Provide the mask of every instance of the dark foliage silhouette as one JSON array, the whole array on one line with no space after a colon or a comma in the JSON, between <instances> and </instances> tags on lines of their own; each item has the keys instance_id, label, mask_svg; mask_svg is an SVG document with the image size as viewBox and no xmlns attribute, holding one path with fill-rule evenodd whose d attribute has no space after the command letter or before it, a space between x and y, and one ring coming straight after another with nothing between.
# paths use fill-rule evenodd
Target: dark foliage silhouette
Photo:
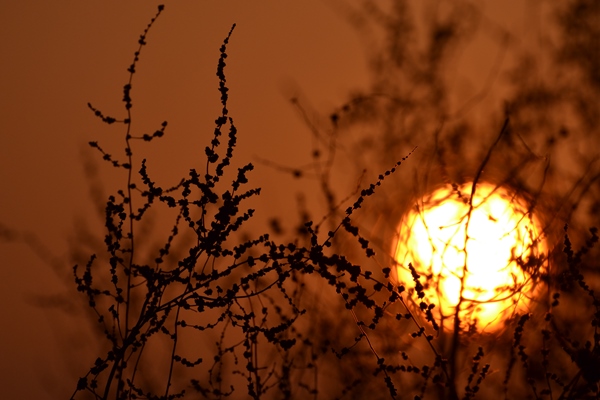
<instances>
[{"instance_id":1,"label":"dark foliage silhouette","mask_svg":"<svg viewBox=\"0 0 600 400\"><path fill-rule=\"evenodd\" d=\"M205 149L206 165L203 173L191 168L188 176L167 190L153 181L144 159L137 166L133 160L135 140L151 141L164 135L167 122L152 134L135 135L131 132L133 103L132 82L148 32L162 11L162 5L139 39L139 47L129 68L130 77L123 89L126 117L121 119L107 116L89 104L90 109L106 124L120 123L125 126L125 160L112 156L96 142L90 142L113 167L127 170L126 187L107 199L105 211L105 250L102 256L92 255L85 266L75 265L74 272L78 291L83 293L96 315L110 348L78 382L74 397L87 393L97 398L179 398L190 392L197 392L207 397L219 398L237 394L241 384L250 398L262 398L274 390L287 398L300 389L316 395L318 389L309 383L294 382L294 369L314 369L310 362L298 364L295 353L319 354L324 351L294 328L297 319L306 313L300 300L303 276L317 275L338 292L350 311L360 305L376 313L368 328L375 329L386 305L380 305L368 295L364 284L370 282L378 292L388 291L390 305L399 299L392 284L378 279L342 255L326 251L339 230L344 230L356 237L368 258L375 254L349 218L398 166L399 162L364 190L336 228L321 239L313 222L306 222L306 243L292 242L278 245L266 234L238 243L231 238L253 214L253 210L239 211L245 200L260 193L256 188L244 190L252 164L240 167L229 189L221 189L235 149L237 130L227 108L228 89L224 72L227 47L233 28L223 43L217 69L222 112L215 122L214 137ZM138 234L136 228L150 208L160 204L178 210L171 233L151 263L143 263L135 245ZM149 363L158 364L163 360L147 355L160 339L171 343L163 379L147 386ZM171 250L184 230L193 232L194 241L181 259L171 258ZM201 343L204 336L219 338L215 347L189 354L189 339ZM377 357L375 371L382 374L391 394L396 393L383 358ZM226 146L222 151L223 131L228 128ZM137 169L141 183L134 182ZM339 357L348 352L349 348L342 348Z\"/></svg>"},{"instance_id":2,"label":"dark foliage silhouette","mask_svg":"<svg viewBox=\"0 0 600 400\"><path fill-rule=\"evenodd\" d=\"M452 122L454 132L447 140L442 137L445 120L452 121L444 97L444 83L439 72L461 22L453 19L435 27L428 57L422 68L399 56L412 52L402 38L389 37L393 57L374 63L381 79L373 94L359 94L330 116L334 131L326 148L313 151L316 166L326 158L318 172L328 215L315 224L306 210L295 236L279 243L268 234L240 234L255 211L244 206L247 199L260 195L260 189L249 187L253 165L232 166L238 133L228 109L228 88L225 73L226 49L235 25L222 43L217 71L222 114L216 118L213 138L205 148L206 164L167 189L155 182L145 159L137 163L135 141L155 141L168 132L166 121L152 134L132 133L133 79L149 29L163 10L162 6L141 36L123 93L125 118L112 118L90 105L90 109L106 124L124 124L125 143L124 159L111 155L97 142L90 143L112 167L127 171L124 187L106 201L104 249L73 269L78 291L84 295L102 330L107 349L78 381L73 398L271 398L478 398L597 398L600 360L600 301L583 274L593 268L597 229L590 230L581 248L574 248L565 224L562 247L538 261L553 264L535 278L547 285L547 300L539 300L530 314L515 315L498 336L482 335L459 328L458 311L453 332L444 332L432 311L437 304L424 302L427 279L409 265L413 282L400 282L393 278L395 265L385 253L384 238L364 232L370 217L392 206L388 199L373 196L387 179L392 179L402 161L393 160L395 149L420 143L388 126L385 137L371 146L387 148L373 165L394 165L355 193L354 199L337 202L331 176L339 132L363 121L395 121L398 115L414 113L413 128L426 129L428 115L440 116L434 146L416 150L436 160L446 173L442 175L457 188L456 176L468 176L471 164L458 165L446 149L462 150L457 134L469 135L470 127ZM541 160L529 148L526 154L509 144L513 139L527 140L520 111L532 104L523 93L516 95L495 141L484 152L474 170L474 188L487 170L508 159L502 155L510 148L508 165L513 177ZM152 254L145 254L135 246L145 233L139 229L149 210L175 210L172 228L163 245ZM402 90L390 80L389 68L408 73L431 92L423 106L401 98ZM542 183L499 179L530 195L531 211L542 194L543 181L554 177L547 163ZM577 306L585 323L573 330L572 308ZM401 18L389 27L410 29L401 17L403 6L391 13ZM295 178L304 177L301 169L289 168ZM304 113L302 101L294 100L299 112ZM565 60L577 60L577 54L569 53ZM375 7L370 7L371 16L378 15Z\"/></svg>"},{"instance_id":3,"label":"dark foliage silhouette","mask_svg":"<svg viewBox=\"0 0 600 400\"><path fill-rule=\"evenodd\" d=\"M570 1L558 18L560 28L573 33L558 47L552 85L530 79L538 68L525 51L510 76L514 85L505 109L491 111L487 130L481 134L466 117L485 94L485 89L460 107L451 102L445 70L451 53L462 46L482 17L475 6L460 4L444 18L434 18L424 32L429 41L421 47L409 39L415 32L407 1L397 1L388 11L368 0L358 9L343 9L357 28L366 33L370 24L382 30L383 46L371 46L372 86L351 96L319 126L301 97L292 103L317 139L312 155L312 171L286 166L278 168L301 180L312 174L320 183L325 217L299 203L300 225L287 231L275 214L271 220L272 234L245 230L255 211L246 205L262 191L252 186L253 164L236 165L237 130L228 106L229 94L225 70L234 24L221 45L216 72L221 108L199 166L191 166L188 174L172 185L162 185L153 178L151 162L141 157L140 142L154 142L169 134L166 120L150 134L134 131L134 80L151 27L164 10L162 5L140 36L122 96L124 111L121 117L106 115L101 107L87 104L102 123L121 126L125 149L109 150L100 140L88 143L108 166L124 174L120 189L102 201L104 231L91 246L75 243L74 298L87 306L101 351L74 382L72 399L278 398L329 398L458 399L490 398L575 399L600 398L600 299L598 295L598 231L598 189L596 155L580 154L584 174L560 164L568 138L578 135L592 143L597 131L598 80L596 62L585 57L598 35L591 22L584 27L576 23L600 12L594 1ZM529 212L545 215L543 238L549 241L548 252L520 267L530 269L541 292L528 313L515 314L493 335L462 326L458 310L450 332L435 315L437 304L426 300L425 291L432 277L420 274L411 263L401 266L390 254L400 214L430 189L445 184L453 188L452 196L462 197L459 186L473 181L473 192L486 178L525 197ZM344 191L335 185L336 160L348 156L359 177L358 188ZM171 218L168 232L150 232L145 225L155 212ZM579 105L573 120L550 119L557 108ZM506 32L493 31L499 42L499 60L512 41ZM394 273L399 266L410 270L411 281L400 281ZM564 78L561 68L574 68L582 73L574 78ZM0 234L9 241L19 237L16 233L4 228ZM473 194L463 197L473 210ZM81 257L89 246L95 253Z\"/></svg>"}]
</instances>

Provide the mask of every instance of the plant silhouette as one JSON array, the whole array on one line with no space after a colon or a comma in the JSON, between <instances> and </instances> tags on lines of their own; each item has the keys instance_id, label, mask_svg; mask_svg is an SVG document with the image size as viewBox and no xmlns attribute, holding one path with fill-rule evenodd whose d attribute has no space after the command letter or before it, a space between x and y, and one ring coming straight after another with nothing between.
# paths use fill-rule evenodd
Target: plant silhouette
<instances>
[{"instance_id":1,"label":"plant silhouette","mask_svg":"<svg viewBox=\"0 0 600 400\"><path fill-rule=\"evenodd\" d=\"M369 282L379 291L387 290L390 295L389 305L399 299L392 284L379 280L344 257L327 251L338 231L344 230L356 237L367 257L373 257L374 251L351 223L350 217L384 180L400 165L400 161L364 190L336 228L321 239L313 222L305 223L307 243L276 243L265 234L243 242L234 242L231 237L252 217L253 210L239 211L246 199L260 194L260 188L244 189L248 184L248 174L255 168L250 164L240 167L230 186L222 182L231 163L236 144L237 130L227 108L228 89L224 72L227 46L235 24L220 49L217 73L222 111L215 121L214 137L205 149L206 165L202 173L194 169L175 186L165 189L153 181L143 159L138 166L134 162L134 145L137 140L151 141L164 136L167 125L165 121L154 133L137 136L132 133L132 83L148 32L164 8L160 6L158 12L141 35L123 92L126 117L121 119L107 116L89 104L90 109L106 124L120 123L125 126L125 159L121 160L105 151L98 142L89 142L112 167L127 170L126 186L106 201L105 214L104 256L92 255L86 265L73 267L77 290L85 295L89 305L94 311L110 348L78 382L74 397L87 393L97 398L178 398L187 394L180 381L182 376L193 376L199 370L201 378L191 378L186 384L189 390L217 398L230 395L240 388L228 381L237 376L243 381L250 398L262 398L276 389L288 397L294 392L291 375L298 364L291 355L293 347L309 348L313 354L324 350L312 349L316 344L293 329L296 322L306 311L301 305L297 284L305 276L317 276L340 293L349 311L361 305L376 312L370 327L374 330L385 309L367 295L364 285ZM150 208L159 204L178 210L171 233L151 263L143 263L136 247L139 226ZM165 379L155 385L162 389L149 389L143 384L148 364L158 362L146 355L159 337L171 343ZM196 336L203 337L207 331L216 333L219 338L215 349L205 349L212 357L187 355L182 352L190 348L181 342ZM171 250L184 230L193 233L193 242L182 259L171 258ZM384 375L391 394L396 393L383 358L377 357L376 370ZM304 390L315 394L318 388L305 385ZM224 129L228 129L226 144L222 143ZM230 335L238 339L232 344L226 342ZM135 183L134 171L138 171L140 183ZM340 357L349 350L343 347ZM264 352L272 355L263 359Z\"/></svg>"},{"instance_id":2,"label":"plant silhouette","mask_svg":"<svg viewBox=\"0 0 600 400\"><path fill-rule=\"evenodd\" d=\"M424 288L430 277L422 276L409 264L413 280L404 283L393 279L395 264L381 254L385 246L361 227L384 201L376 195L420 150L412 145L398 161L396 151L385 152L378 162L386 164L350 199L337 202L330 182L331 162L318 172L329 215L315 222L304 212L302 224L287 241L268 234L242 233L255 211L245 206L249 199L260 195L260 189L251 186L252 164L235 167L238 132L228 108L229 92L225 71L228 45L234 31L234 24L222 43L216 71L221 108L211 140L204 149L205 162L175 184L164 188L154 180L147 160L139 158L138 143L159 141L168 132L166 120L152 134L133 131L134 79L149 32L165 8L161 5L140 37L123 94L124 117L112 117L90 104L89 108L105 125L122 124L125 147L118 156L96 141L89 143L109 166L125 173L121 188L104 202L103 248L73 268L75 287L92 312L105 349L75 384L72 399L279 398L408 398L415 399L530 398L569 399L600 398L600 299L586 277L596 266L597 229L590 229L579 247L573 245L565 224L560 248L542 261L552 261L552 268L535 277L547 288L547 298L540 300L530 314L515 315L497 337L462 329L457 311L453 332L445 332L432 312L436 304L424 301ZM381 113L404 114L406 103L396 102L393 107L382 106L376 95L359 95L330 116L335 130L381 117ZM152 210L174 216L164 242L153 251L139 245L148 241L143 225ZM475 169L475 184L485 168L494 166L493 156L503 149L514 120L509 111L497 127L497 140L488 146ZM429 62L433 71L453 36L450 28L438 31ZM448 166L443 149L452 148L454 137L445 142L440 139L432 155L443 166ZM408 141L389 130L378 146L405 147ZM573 328L575 306L585 323ZM457 177L467 166L458 166L446 176ZM534 160L510 163L515 170ZM294 177L302 177L302 170L291 168ZM392 59L398 68L405 67L401 59ZM333 158L335 143L325 149ZM315 150L312 156L319 160L323 155ZM439 82L428 87L434 93Z\"/></svg>"}]
</instances>

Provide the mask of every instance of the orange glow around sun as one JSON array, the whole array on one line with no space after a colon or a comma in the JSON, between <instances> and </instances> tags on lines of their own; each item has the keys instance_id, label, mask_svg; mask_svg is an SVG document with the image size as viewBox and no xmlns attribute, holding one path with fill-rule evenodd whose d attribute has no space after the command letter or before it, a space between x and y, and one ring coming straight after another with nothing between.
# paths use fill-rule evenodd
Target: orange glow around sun
<instances>
[{"instance_id":1,"label":"orange glow around sun","mask_svg":"<svg viewBox=\"0 0 600 400\"><path fill-rule=\"evenodd\" d=\"M398 238L393 259L397 262L396 279L408 289L414 289L415 283L409 269L410 262L419 274L425 293L425 303L434 304L433 315L444 330L453 330L455 315L459 317L461 330L475 329L479 331L493 332L502 328L506 319L517 313L521 314L529 311L530 302L538 288L535 284L543 267L546 251L544 242L540 236L542 230L537 220L528 209L524 201L504 188L484 183L477 183L474 196L471 200L472 182L454 189L449 186L439 189L423 199L419 204L404 216L398 228ZM415 293L412 299L420 303Z\"/></svg>"}]
</instances>

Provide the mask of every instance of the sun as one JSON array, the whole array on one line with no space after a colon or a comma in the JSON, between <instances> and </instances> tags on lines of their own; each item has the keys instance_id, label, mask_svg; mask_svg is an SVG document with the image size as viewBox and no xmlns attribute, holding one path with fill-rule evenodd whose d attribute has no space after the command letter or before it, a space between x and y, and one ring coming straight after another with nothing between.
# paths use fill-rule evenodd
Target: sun
<instances>
[{"instance_id":1,"label":"sun","mask_svg":"<svg viewBox=\"0 0 600 400\"><path fill-rule=\"evenodd\" d=\"M546 251L540 224L524 200L505 188L481 182L477 184L471 197L473 183L453 187L445 186L428 195L403 217L398 229L398 238L394 253L396 264L396 279L413 293L416 285L409 269L409 262L420 275L420 283L424 286L425 302L436 305L432 313L443 330L452 330L458 315L460 330L496 331L502 328L505 320L515 314L528 312L533 298L539 290L538 279L543 270Z\"/></svg>"}]
</instances>

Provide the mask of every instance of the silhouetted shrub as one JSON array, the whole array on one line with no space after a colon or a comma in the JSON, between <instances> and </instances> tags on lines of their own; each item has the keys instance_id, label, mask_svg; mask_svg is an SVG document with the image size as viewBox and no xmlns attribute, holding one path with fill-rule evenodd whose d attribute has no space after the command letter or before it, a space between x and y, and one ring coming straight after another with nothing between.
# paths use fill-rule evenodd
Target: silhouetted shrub
<instances>
[{"instance_id":1,"label":"silhouetted shrub","mask_svg":"<svg viewBox=\"0 0 600 400\"><path fill-rule=\"evenodd\" d=\"M104 202L104 232L96 253L73 267L76 290L89 306L105 349L74 385L73 398L113 399L236 398L437 398L444 399L501 398L598 398L600 377L600 300L592 284L598 273L595 227L576 238L582 245L573 245L565 224L561 244L539 259L550 266L541 271L540 264L520 266L538 269L536 278L545 291L527 314L513 316L500 333L486 334L461 327L457 312L453 330L447 332L432 312L438 304L424 301L424 289L431 281L409 264L412 282L394 280L395 261L389 255L389 242L399 210L392 196L404 187L379 196L383 184L410 185L406 175L396 179L401 163L421 150L417 131L434 133L423 147L421 160L434 160L431 168L418 163L418 178L451 185L460 197L459 185L470 178L476 183L485 171L506 168L498 183L512 186L530 202L530 209L554 210L545 234L555 239L551 225L568 219L572 211L542 203L544 180L564 176L526 145L540 100L544 105L567 102L554 88L521 86L515 93L507 112L493 121L495 141L483 141L475 150L466 148L465 139L473 137L473 127L449 112L442 73L445 57L468 32L468 22L456 15L432 25L427 52L421 53L406 39L412 28L406 13L407 3L398 1L386 16L384 49L372 62L377 79L370 93L359 93L331 114L329 148L313 150L312 158L325 166L318 175L328 216L315 222L308 211L300 208L302 223L287 240L275 215L271 222L275 235L242 232L255 211L246 207L247 200L260 194L260 189L250 186L253 164L235 166L234 155L239 134L228 109L228 89L225 71L228 46L235 24L221 46L216 72L221 105L211 140L204 149L205 161L168 188L157 183L145 158L139 161L137 143L155 141L168 134L166 120L150 134L132 131L133 81L149 31L165 7L161 6L141 35L123 90L124 117L116 118L89 104L90 109L104 124L122 124L126 148L118 156L96 141L89 143L110 166L126 173L121 188ZM360 136L358 143L363 154L354 159L359 170L369 167L355 194L339 202L331 178L336 140L363 123L381 135ZM580 52L588 46L588 31L579 32L573 16L595 6L579 0L563 16L562 25L577 32L574 45L561 49L564 63L576 63L594 84L597 76ZM172 226L158 248L140 247L154 234L142 229L151 211L173 215ZM592 205L599 175L586 176L575 187L582 195L565 202L574 209L588 199ZM424 98L411 97L403 86L410 79L423 90ZM366 2L368 12L360 17L383 21L376 3ZM544 166L541 180L525 176L532 164ZM555 151L549 138L556 138L556 124L550 124L544 149ZM378 235L373 228L382 213L388 219ZM584 109L581 115L593 123L594 112ZM304 170L291 167L292 176L303 177ZM302 100L294 103L302 113Z\"/></svg>"}]
</instances>

